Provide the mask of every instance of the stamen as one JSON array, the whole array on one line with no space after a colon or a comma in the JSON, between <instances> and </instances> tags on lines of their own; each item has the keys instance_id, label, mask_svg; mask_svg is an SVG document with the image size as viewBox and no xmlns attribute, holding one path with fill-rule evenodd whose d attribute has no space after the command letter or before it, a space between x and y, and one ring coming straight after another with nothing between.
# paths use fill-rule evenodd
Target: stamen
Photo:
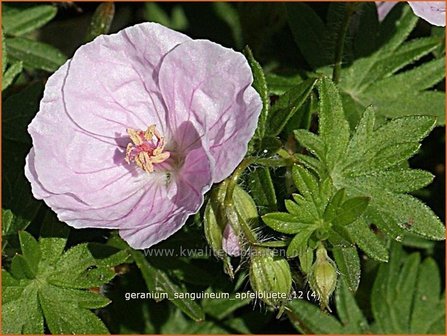
<instances>
[{"instance_id":1,"label":"stamen","mask_svg":"<svg viewBox=\"0 0 447 336\"><path fill-rule=\"evenodd\" d=\"M158 131L155 125L150 125L146 131L137 130L129 128L127 132L132 142L127 145L125 161L129 164L133 161L139 167L148 173L152 173L154 170L154 164L162 163L170 157L170 153L164 150L165 143L164 138Z\"/></svg>"}]
</instances>

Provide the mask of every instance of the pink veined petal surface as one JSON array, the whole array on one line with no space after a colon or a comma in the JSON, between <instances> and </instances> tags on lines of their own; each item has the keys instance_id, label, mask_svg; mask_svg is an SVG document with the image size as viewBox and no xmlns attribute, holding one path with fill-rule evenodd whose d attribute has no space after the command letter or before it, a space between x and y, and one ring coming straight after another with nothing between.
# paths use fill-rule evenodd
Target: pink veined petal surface
<instances>
[{"instance_id":1,"label":"pink veined petal surface","mask_svg":"<svg viewBox=\"0 0 447 336\"><path fill-rule=\"evenodd\" d=\"M431 24L438 26L446 26L446 18L445 14L446 8L446 3L443 1L410 1L409 4L415 14L416 15L422 18Z\"/></svg>"},{"instance_id":2,"label":"pink veined petal surface","mask_svg":"<svg viewBox=\"0 0 447 336\"><path fill-rule=\"evenodd\" d=\"M154 23L145 23L127 28L114 35L103 35L78 49L72 60L64 89L65 103L69 115L80 128L97 135L114 139L128 136L125 132L126 128L144 129L151 124L155 124L166 137L170 136L166 127L166 111L160 97L157 81L159 64L167 52L174 48L180 43L191 40L187 36Z\"/></svg>"},{"instance_id":3,"label":"pink veined petal surface","mask_svg":"<svg viewBox=\"0 0 447 336\"><path fill-rule=\"evenodd\" d=\"M138 173L140 177L132 178L133 184L119 184L119 194L114 194L115 198L103 197L118 184L109 181L119 182L121 177L132 176L132 172L124 166L114 164L113 160L117 147L100 141L79 129L66 115L61 94L68 67L68 62L58 70L48 81L38 114L33 120L28 129L33 139L34 146L28 158L25 170L28 178L31 182L32 190L35 197L39 199L44 198L50 206L60 215L60 207L72 208L79 213L79 209L92 211L96 208L103 208L110 204L114 204L113 211L109 209L105 211L111 219L121 208L115 204L125 198L132 200L130 196L136 197L147 176ZM83 165L92 167L89 173L79 173L75 170L82 170ZM93 207L87 203L94 201L94 197L98 198ZM109 227L104 222L100 227ZM122 211L127 211L123 205ZM75 167L78 162L80 167Z\"/></svg>"},{"instance_id":4,"label":"pink veined petal surface","mask_svg":"<svg viewBox=\"0 0 447 336\"><path fill-rule=\"evenodd\" d=\"M159 75L159 84L167 109L177 113L169 115L171 127L178 128L183 122L188 121L204 129L203 135L210 146L210 152L215 161L214 182L219 182L230 175L243 158L247 150L247 145L255 130L262 103L258 94L251 86L252 82L252 75L248 64L243 55L204 39L182 43L167 54L161 65Z\"/></svg>"},{"instance_id":5,"label":"pink veined petal surface","mask_svg":"<svg viewBox=\"0 0 447 336\"><path fill-rule=\"evenodd\" d=\"M134 248L147 248L168 237L181 228L189 216L199 210L203 203L204 193L216 182L229 175L245 154L248 141L253 135L260 109L260 98L251 86L252 78L248 64L241 54L208 41L193 41L188 37L157 24L147 23L127 28L114 35L102 36L79 48L71 60L65 64L48 80L39 111L28 128L33 141L33 147L26 160L25 175L31 183L34 196L45 201L57 214L59 219L76 228L89 227L119 229L120 235ZM165 138L170 157L168 161L158 164L155 171L147 172L132 162L126 162L126 148L130 141L127 129L143 130L153 123ZM168 71L178 74L170 79Z\"/></svg>"},{"instance_id":6,"label":"pink veined petal surface","mask_svg":"<svg viewBox=\"0 0 447 336\"><path fill-rule=\"evenodd\" d=\"M150 209L135 209L130 217L125 220L120 228L120 236L127 241L131 247L139 249L151 246L165 239L180 229L185 222L188 216L198 211L203 204L204 194L211 187L212 181L212 164L209 158L209 155L202 146L196 146L197 148L192 149L187 156L183 167L171 183L176 183L175 187L177 191L174 197L170 199L166 194L166 188L160 186L151 201ZM138 223L150 223L150 225L142 225Z\"/></svg>"},{"instance_id":7,"label":"pink veined petal surface","mask_svg":"<svg viewBox=\"0 0 447 336\"><path fill-rule=\"evenodd\" d=\"M45 185L45 191L51 195L50 205L59 213L61 220L72 221L74 215L68 215L71 207L78 216L81 208L85 217L90 211L90 225L110 227L109 221L124 216L129 210L129 203L134 205L140 198L149 176L134 166L129 166L124 164L125 131L127 127L140 127L144 130L152 120L148 111L142 111L140 117L119 104L110 109L101 99L116 101L116 96L106 95L113 91L101 92L98 80L102 78L105 83L117 87L133 83L127 90L135 90L135 94L141 93L147 94L146 87L156 90L155 69L165 53L181 42L190 38L157 24L144 24L126 29L115 35L101 37L79 49L74 58L59 69L48 81L39 113L28 128L33 138L35 156L45 156L45 159L33 160L33 173L37 176L36 180ZM109 130L118 124L114 118L125 120L130 124L120 125L113 135L103 131L102 126ZM84 95L89 96L87 111L80 110L85 102ZM131 122L138 118L147 119L136 126ZM151 114L158 117L156 112L160 111L164 118L165 109L158 106L158 110ZM146 43L136 43L142 40L155 42L149 49ZM146 75L143 79L136 71L128 72L134 67ZM147 102L157 101L157 94L151 99L145 96ZM74 101L73 108L67 109L67 101ZM122 68L111 63L122 61ZM81 81L84 85L83 90L78 89ZM64 210L59 206L63 197ZM103 118L104 114L110 114L110 118ZM73 92L67 91L67 87L73 88ZM75 227L84 227L76 222ZM99 130L95 129L95 125L100 125ZM132 105L134 100L127 99ZM35 193L36 198L43 197ZM92 90L87 92L86 86ZM75 194L79 197L69 196Z\"/></svg>"},{"instance_id":8,"label":"pink veined petal surface","mask_svg":"<svg viewBox=\"0 0 447 336\"><path fill-rule=\"evenodd\" d=\"M446 15L445 17L446 6L444 1L408 1L408 3L412 9L415 15L425 20L431 24L438 26L445 26L446 22ZM383 20L388 14L395 5L398 4L398 1L375 1L377 8L379 21L383 21Z\"/></svg>"}]
</instances>

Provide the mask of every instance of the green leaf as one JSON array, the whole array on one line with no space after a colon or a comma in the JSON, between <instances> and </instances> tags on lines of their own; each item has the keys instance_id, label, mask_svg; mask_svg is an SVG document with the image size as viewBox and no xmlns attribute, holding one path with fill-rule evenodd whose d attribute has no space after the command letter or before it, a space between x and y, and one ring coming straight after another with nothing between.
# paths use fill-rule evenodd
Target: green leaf
<instances>
[{"instance_id":1,"label":"green leaf","mask_svg":"<svg viewBox=\"0 0 447 336\"><path fill-rule=\"evenodd\" d=\"M326 147L326 153L325 162L331 170L339 160L344 156L349 139L349 126L344 116L344 112L338 90L335 85L330 79L323 77L319 83L320 104L319 119L319 134L324 142Z\"/></svg>"},{"instance_id":2,"label":"green leaf","mask_svg":"<svg viewBox=\"0 0 447 336\"><path fill-rule=\"evenodd\" d=\"M271 174L268 168L264 167L257 167L254 171L249 173L247 176L247 180L250 192L256 204L259 208L260 215L277 210L277 199L275 191Z\"/></svg>"},{"instance_id":3,"label":"green leaf","mask_svg":"<svg viewBox=\"0 0 447 336\"><path fill-rule=\"evenodd\" d=\"M310 129L312 121L314 111L316 110L316 95L314 91L312 91L309 96L294 115L288 120L286 125L282 131L282 134L286 135L291 135L297 128L306 129Z\"/></svg>"},{"instance_id":4,"label":"green leaf","mask_svg":"<svg viewBox=\"0 0 447 336\"><path fill-rule=\"evenodd\" d=\"M55 219L54 214L50 213L45 217L39 241L35 240L30 234L24 231L18 232L23 255L16 255L11 262L10 272L3 271L4 288L3 325L4 329L16 333L43 333L43 322L44 318L51 333L77 334L82 333L109 333L102 321L88 309L104 308L110 301L103 296L89 291L73 289L80 288L101 287L116 275L112 267L126 260L129 256L129 252L120 250L110 246L97 244L92 247L88 244L77 245L63 254L68 229ZM18 323L18 314L25 314L26 318L22 317Z\"/></svg>"},{"instance_id":5,"label":"green leaf","mask_svg":"<svg viewBox=\"0 0 447 336\"><path fill-rule=\"evenodd\" d=\"M429 90L445 77L444 63L442 59L425 62L423 61L405 71L408 65L439 48L443 40L436 36L414 39L404 42L417 23L417 18L413 13L409 6L398 3L380 26L380 35L377 40L373 35L365 41L371 48L365 57L357 59L350 65L343 68L341 77L340 86L347 116L352 128L356 125L363 110L368 106L373 105L378 115L393 118L401 116L426 114L437 117L437 125L445 125L445 93ZM354 51L358 42L357 39L354 44ZM405 70L395 74L400 68ZM377 19L370 17L373 21Z\"/></svg>"},{"instance_id":6,"label":"green leaf","mask_svg":"<svg viewBox=\"0 0 447 336\"><path fill-rule=\"evenodd\" d=\"M77 273L80 273L89 267L95 264L94 260L88 249L88 243L83 243L74 246L65 252L57 261L55 267L57 271L52 277L58 279L61 277L61 279L65 279L69 273L68 281Z\"/></svg>"},{"instance_id":7,"label":"green leaf","mask_svg":"<svg viewBox=\"0 0 447 336\"><path fill-rule=\"evenodd\" d=\"M95 264L98 266L108 268L125 263L130 258L130 252L126 249L120 249L112 246L96 243L89 243L88 248L89 252L95 260Z\"/></svg>"},{"instance_id":8,"label":"green leaf","mask_svg":"<svg viewBox=\"0 0 447 336\"><path fill-rule=\"evenodd\" d=\"M289 319L297 330L305 334L311 333L318 334L330 334L343 333L343 328L340 322L332 316L323 312L316 306L302 299L295 299L286 306L291 310L288 314Z\"/></svg>"},{"instance_id":9,"label":"green leaf","mask_svg":"<svg viewBox=\"0 0 447 336\"><path fill-rule=\"evenodd\" d=\"M314 252L312 248L307 247L307 248L300 249L298 256L300 264L300 268L301 270L304 274L308 274L311 270L313 263L314 256Z\"/></svg>"},{"instance_id":10,"label":"green leaf","mask_svg":"<svg viewBox=\"0 0 447 336\"><path fill-rule=\"evenodd\" d=\"M395 194L385 191L378 190L374 192L375 197L374 204L382 211L388 213L392 218L396 220L397 224L410 232L418 234L429 239L438 240L445 240L445 227L438 217L433 212L428 206L412 196L404 194Z\"/></svg>"},{"instance_id":11,"label":"green leaf","mask_svg":"<svg viewBox=\"0 0 447 336\"><path fill-rule=\"evenodd\" d=\"M362 160L366 154L368 150L368 146L364 144L368 144L373 141L373 134L375 122L375 117L374 110L370 107L365 110L361 119L355 129L354 133L349 142L347 151L346 155L346 159L348 163L355 163Z\"/></svg>"},{"instance_id":12,"label":"green leaf","mask_svg":"<svg viewBox=\"0 0 447 336\"><path fill-rule=\"evenodd\" d=\"M295 87L303 81L303 77L299 74L287 75L280 75L272 73L265 74L267 85L270 95L277 95L279 96L284 94L288 91Z\"/></svg>"},{"instance_id":13,"label":"green leaf","mask_svg":"<svg viewBox=\"0 0 447 336\"><path fill-rule=\"evenodd\" d=\"M39 243L42 255L42 260L44 260L51 265L55 264L60 257L63 253L70 230L69 230L68 226L59 221L56 216L53 212L48 212L44 219L41 229Z\"/></svg>"},{"instance_id":14,"label":"green leaf","mask_svg":"<svg viewBox=\"0 0 447 336\"><path fill-rule=\"evenodd\" d=\"M158 4L154 3L146 3L145 6L145 16L148 21L156 22L169 27L170 25L170 19L168 15L165 12Z\"/></svg>"},{"instance_id":15,"label":"green leaf","mask_svg":"<svg viewBox=\"0 0 447 336\"><path fill-rule=\"evenodd\" d=\"M277 212L275 213L269 213L263 216L262 218L265 223L274 230L283 233L290 234L297 233L302 230L309 228L310 225L306 223L300 223L298 218L288 213Z\"/></svg>"},{"instance_id":16,"label":"green leaf","mask_svg":"<svg viewBox=\"0 0 447 336\"><path fill-rule=\"evenodd\" d=\"M111 301L107 298L101 295L91 291L81 291L74 289L65 288L57 287L49 284L42 287L42 294L50 298L56 304L64 304L76 306L80 308L89 309L95 309L102 308L108 305Z\"/></svg>"},{"instance_id":17,"label":"green leaf","mask_svg":"<svg viewBox=\"0 0 447 336\"><path fill-rule=\"evenodd\" d=\"M15 255L12 260L11 265L11 273L15 278L20 279L34 279L36 275L36 274L32 267L27 260L21 255Z\"/></svg>"},{"instance_id":18,"label":"green leaf","mask_svg":"<svg viewBox=\"0 0 447 336\"><path fill-rule=\"evenodd\" d=\"M289 25L296 43L308 63L315 69L333 63L333 57L331 57L331 52L326 49L325 43L328 32L322 20L307 4L301 3L289 3L284 5L286 6Z\"/></svg>"},{"instance_id":19,"label":"green leaf","mask_svg":"<svg viewBox=\"0 0 447 336\"><path fill-rule=\"evenodd\" d=\"M314 230L312 229L305 229L296 234L295 236L290 242L287 249L286 253L288 258L292 258L300 255L300 251L305 250L306 250L307 246L307 242Z\"/></svg>"},{"instance_id":20,"label":"green leaf","mask_svg":"<svg viewBox=\"0 0 447 336\"><path fill-rule=\"evenodd\" d=\"M15 234L20 230L24 230L29 224L30 222L20 217L15 216L10 210L8 210L2 209L2 235L3 239L8 236Z\"/></svg>"},{"instance_id":21,"label":"green leaf","mask_svg":"<svg viewBox=\"0 0 447 336\"><path fill-rule=\"evenodd\" d=\"M155 268L149 263L141 252L132 251L131 254L141 272L146 283L147 288L151 291L156 292L163 292L168 294L168 299L173 302L176 306L195 321L204 321L204 313L201 307L197 303L190 299L180 299L175 295L184 291L184 290L173 282L167 275L165 272Z\"/></svg>"},{"instance_id":22,"label":"green leaf","mask_svg":"<svg viewBox=\"0 0 447 336\"><path fill-rule=\"evenodd\" d=\"M216 319L223 320L229 315L237 309L241 307L245 306L249 304L251 300L249 299L245 299L237 298L235 293L231 293L229 298L204 298L202 301L202 305L205 313L211 316ZM211 289L206 292L212 292Z\"/></svg>"},{"instance_id":23,"label":"green leaf","mask_svg":"<svg viewBox=\"0 0 447 336\"><path fill-rule=\"evenodd\" d=\"M445 77L445 73L443 72L445 65L445 58L441 58L423 64L411 70L405 71L393 76L387 77L371 85L368 89L368 95L372 97L377 96L381 97L396 98L398 99L401 94L405 92L414 93L412 92L428 89L439 82Z\"/></svg>"},{"instance_id":24,"label":"green leaf","mask_svg":"<svg viewBox=\"0 0 447 336\"><path fill-rule=\"evenodd\" d=\"M14 38L6 38L6 46L8 50L8 54L10 57L23 62L23 66L52 72L56 71L67 59L59 50L45 43L27 39L20 37Z\"/></svg>"},{"instance_id":25,"label":"green leaf","mask_svg":"<svg viewBox=\"0 0 447 336\"><path fill-rule=\"evenodd\" d=\"M383 189L386 189L392 192L399 193L406 193L415 191L421 189L431 183L434 177L430 172L413 169L397 169L399 170L384 171L380 171L371 175L360 176L350 179L354 185L361 185L368 190L377 186Z\"/></svg>"},{"instance_id":26,"label":"green leaf","mask_svg":"<svg viewBox=\"0 0 447 336\"><path fill-rule=\"evenodd\" d=\"M268 121L266 124L270 125L268 133L273 136L278 136L284 128L289 120L297 113L308 98L312 91L317 81L316 79L308 79L294 87L279 97L275 104L272 106L270 114L268 116Z\"/></svg>"},{"instance_id":27,"label":"green leaf","mask_svg":"<svg viewBox=\"0 0 447 336\"><path fill-rule=\"evenodd\" d=\"M439 45L439 40L429 37L427 38L414 39L406 43L396 50L388 55L382 55L371 68L367 84L373 83L377 81L377 79L386 78L405 66L417 60L423 56L428 54L432 51Z\"/></svg>"},{"instance_id":28,"label":"green leaf","mask_svg":"<svg viewBox=\"0 0 447 336\"><path fill-rule=\"evenodd\" d=\"M257 128L255 132L255 136L259 138L263 138L266 134L266 128L268 124L267 122L269 117L270 100L269 98L267 85L264 73L262 68L259 63L255 60L251 49L247 46L244 50L244 54L246 57L251 68L253 75L253 83L252 85L259 94L260 95L263 106L259 116Z\"/></svg>"},{"instance_id":29,"label":"green leaf","mask_svg":"<svg viewBox=\"0 0 447 336\"><path fill-rule=\"evenodd\" d=\"M409 330L411 308L420 258L418 254L414 254L402 260L396 250L401 248L395 246L390 259L389 265L384 264L380 266L373 288L371 296L372 311L379 329L384 332L401 333L407 333Z\"/></svg>"},{"instance_id":30,"label":"green leaf","mask_svg":"<svg viewBox=\"0 0 447 336\"><path fill-rule=\"evenodd\" d=\"M419 266L413 305L413 309L410 320L410 327L411 333L418 334L425 334L429 333L434 324L440 324L439 319L444 320L445 313L445 309L439 309L439 304L443 302L440 298L441 292L440 273L435 261L430 258L426 258Z\"/></svg>"},{"instance_id":31,"label":"green leaf","mask_svg":"<svg viewBox=\"0 0 447 336\"><path fill-rule=\"evenodd\" d=\"M96 9L90 22L90 25L86 37L86 42L88 42L99 36L103 34L107 34L109 32L111 24L113 20L115 12L115 7L113 2L104 2L99 5Z\"/></svg>"},{"instance_id":32,"label":"green leaf","mask_svg":"<svg viewBox=\"0 0 447 336\"><path fill-rule=\"evenodd\" d=\"M436 58L443 58L445 55L445 29L444 27L432 26L431 29L431 36L438 38L441 42L441 44L433 53Z\"/></svg>"},{"instance_id":33,"label":"green leaf","mask_svg":"<svg viewBox=\"0 0 447 336\"><path fill-rule=\"evenodd\" d=\"M41 258L41 250L39 245L32 235L25 231L19 231L19 238L22 254L24 258L28 264L33 273L33 274L37 274L39 265Z\"/></svg>"},{"instance_id":34,"label":"green leaf","mask_svg":"<svg viewBox=\"0 0 447 336\"><path fill-rule=\"evenodd\" d=\"M395 6L385 18L381 24L379 30L378 44L382 53L386 53L394 50L400 46L407 38L416 25L418 18L407 4L402 3Z\"/></svg>"},{"instance_id":35,"label":"green leaf","mask_svg":"<svg viewBox=\"0 0 447 336\"><path fill-rule=\"evenodd\" d=\"M58 286L72 288L87 288L96 287L108 282L115 277L115 273L112 267L125 262L129 256L128 250L121 250L111 246L92 243L88 244L84 243L75 246L62 255L57 261L54 271L49 277L49 282Z\"/></svg>"},{"instance_id":36,"label":"green leaf","mask_svg":"<svg viewBox=\"0 0 447 336\"><path fill-rule=\"evenodd\" d=\"M369 96L363 99L365 104L372 104L376 106L381 115L390 118L395 118L414 115L414 116L423 114L437 118L436 119L437 125L445 125L445 119L444 111L445 107L445 93L436 91L419 91L407 92L403 91L397 98L389 95L375 96Z\"/></svg>"},{"instance_id":37,"label":"green leaf","mask_svg":"<svg viewBox=\"0 0 447 336\"><path fill-rule=\"evenodd\" d=\"M392 244L390 262L381 264L375 278L371 298L372 311L374 319L369 324L364 314L359 308L350 289L344 278L339 280L335 296L335 302L339 320L304 300L294 300L288 305L291 310L288 316L294 326L303 333L310 334L336 333L341 334L404 334L429 333L435 331L442 334L445 317L444 298L439 296L441 291L439 271L433 259L428 259L421 263L418 253L407 256L397 244Z\"/></svg>"},{"instance_id":38,"label":"green leaf","mask_svg":"<svg viewBox=\"0 0 447 336\"><path fill-rule=\"evenodd\" d=\"M368 256L376 260L384 262L388 262L388 252L386 248L376 235L370 230L365 220L361 218L355 222L350 225L346 227L353 240L359 248L363 250Z\"/></svg>"},{"instance_id":39,"label":"green leaf","mask_svg":"<svg viewBox=\"0 0 447 336\"><path fill-rule=\"evenodd\" d=\"M2 269L2 304L4 305L12 301L19 300L23 292L30 281L25 279L26 280L18 280L15 278L8 272L4 269Z\"/></svg>"},{"instance_id":40,"label":"green leaf","mask_svg":"<svg viewBox=\"0 0 447 336\"><path fill-rule=\"evenodd\" d=\"M316 178L307 170L301 166L295 164L292 169L292 174L293 180L300 193L305 197L310 197L314 198L319 189L318 183Z\"/></svg>"},{"instance_id":41,"label":"green leaf","mask_svg":"<svg viewBox=\"0 0 447 336\"><path fill-rule=\"evenodd\" d=\"M410 116L408 117L403 117L394 119L388 122L379 128L374 133L374 138L369 145L369 147L373 147L380 146L375 150L379 150L393 144L399 144L411 142L419 142L428 135L435 125L435 119L430 116Z\"/></svg>"},{"instance_id":42,"label":"green leaf","mask_svg":"<svg viewBox=\"0 0 447 336\"><path fill-rule=\"evenodd\" d=\"M364 217L367 222L372 223L382 232L393 239L401 242L403 236L405 235L405 230L397 224L397 223L389 214L379 210L372 206L370 206L367 210Z\"/></svg>"},{"instance_id":43,"label":"green leaf","mask_svg":"<svg viewBox=\"0 0 447 336\"><path fill-rule=\"evenodd\" d=\"M68 277L66 274L57 273L49 278L49 283L61 287L77 289L84 289L100 287L105 283L109 282L116 276L115 272L112 268L108 267L102 267L92 266L80 272L78 271Z\"/></svg>"},{"instance_id":44,"label":"green leaf","mask_svg":"<svg viewBox=\"0 0 447 336\"><path fill-rule=\"evenodd\" d=\"M11 85L16 77L22 72L23 66L22 62L21 61L13 63L11 66L8 67L7 71L3 74L2 81L2 91L4 90Z\"/></svg>"},{"instance_id":45,"label":"green leaf","mask_svg":"<svg viewBox=\"0 0 447 336\"><path fill-rule=\"evenodd\" d=\"M340 207L343 203L346 197L345 189L340 189L333 195L328 204L325 210L324 215L324 219L329 222L330 222L334 219L338 212Z\"/></svg>"},{"instance_id":46,"label":"green leaf","mask_svg":"<svg viewBox=\"0 0 447 336\"><path fill-rule=\"evenodd\" d=\"M411 157L420 147L419 142L431 131L435 124L435 119L430 116L411 116L394 119L375 129L374 111L370 109L366 110L350 140L346 119L338 99L330 101L329 96L340 97L331 81L325 80L320 88L320 131L319 138L325 145L318 155L327 158L314 165L315 169L320 177L330 176L334 184L336 190L345 189L348 197L353 199L346 201L346 209L339 214L331 206L327 209L332 214L326 214L326 220L333 217L334 210L338 215L333 221L338 230L343 225L348 225L360 217L365 211L369 202L367 220L374 216L373 223L393 238L402 240L403 230L436 240L445 239L445 229L438 217L423 203L411 196L401 193L424 185L431 179L430 174L396 168ZM360 221L348 228L355 243L372 257L383 260L385 256L380 245ZM304 177L294 178L299 190L310 195L317 182L308 176L306 185ZM314 197L313 202L319 210L320 200ZM364 234L370 237L370 243L363 238ZM334 158L329 158L334 152L338 153ZM393 182L393 187L383 185ZM399 186L398 180L404 180Z\"/></svg>"},{"instance_id":47,"label":"green leaf","mask_svg":"<svg viewBox=\"0 0 447 336\"><path fill-rule=\"evenodd\" d=\"M43 312L45 316L45 321L52 334L109 334L109 332L104 324L95 314L88 310L79 307L76 303L72 303L63 299L61 295L65 291L52 290L52 286L44 286L39 293L39 301L42 307Z\"/></svg>"},{"instance_id":48,"label":"green leaf","mask_svg":"<svg viewBox=\"0 0 447 336\"><path fill-rule=\"evenodd\" d=\"M2 334L44 334L44 325L43 318L37 295L38 290L37 286L27 286L22 292L20 298L3 304L2 307Z\"/></svg>"},{"instance_id":49,"label":"green leaf","mask_svg":"<svg viewBox=\"0 0 447 336\"><path fill-rule=\"evenodd\" d=\"M352 293L356 292L360 282L360 275L361 271L360 266L360 259L358 255L357 249L354 247L334 247L332 251L334 256L338 271L345 282L347 287Z\"/></svg>"},{"instance_id":50,"label":"green leaf","mask_svg":"<svg viewBox=\"0 0 447 336\"><path fill-rule=\"evenodd\" d=\"M366 209L369 203L369 197L355 197L347 200L342 204L333 220L334 225L344 226L352 223L358 219L362 215Z\"/></svg>"},{"instance_id":51,"label":"green leaf","mask_svg":"<svg viewBox=\"0 0 447 336\"><path fill-rule=\"evenodd\" d=\"M303 129L299 129L294 131L295 137L299 143L320 160L324 160L324 155L325 147L324 149L325 144L322 142L320 137L309 131Z\"/></svg>"},{"instance_id":52,"label":"green leaf","mask_svg":"<svg viewBox=\"0 0 447 336\"><path fill-rule=\"evenodd\" d=\"M157 3L149 2L145 4L145 18L149 21L156 22L175 30L184 30L188 28L189 23L185 13L182 6L174 6L172 9L171 18Z\"/></svg>"},{"instance_id":53,"label":"green leaf","mask_svg":"<svg viewBox=\"0 0 447 336\"><path fill-rule=\"evenodd\" d=\"M57 7L52 5L39 5L22 9L10 10L2 15L2 23L5 34L17 36L26 34L43 26L53 18L57 12Z\"/></svg>"},{"instance_id":54,"label":"green leaf","mask_svg":"<svg viewBox=\"0 0 447 336\"><path fill-rule=\"evenodd\" d=\"M355 334L365 334L370 333L367 320L359 308L356 302L352 291L347 284L346 278L342 278L339 282L335 295L335 300L337 309L337 313L343 325L344 329L344 333Z\"/></svg>"}]
</instances>

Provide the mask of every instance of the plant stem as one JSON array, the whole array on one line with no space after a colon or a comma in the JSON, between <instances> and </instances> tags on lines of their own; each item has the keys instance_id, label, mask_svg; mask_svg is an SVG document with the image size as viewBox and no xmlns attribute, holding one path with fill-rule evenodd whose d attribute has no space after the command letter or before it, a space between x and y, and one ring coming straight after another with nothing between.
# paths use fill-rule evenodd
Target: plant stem
<instances>
[{"instance_id":1,"label":"plant stem","mask_svg":"<svg viewBox=\"0 0 447 336\"><path fill-rule=\"evenodd\" d=\"M252 157L247 157L241 162L234 172L227 180L227 188L224 203L224 205L228 207L232 207L233 205L233 198L234 190L240 177L245 170L250 165L255 162L256 159Z\"/></svg>"},{"instance_id":2,"label":"plant stem","mask_svg":"<svg viewBox=\"0 0 447 336\"><path fill-rule=\"evenodd\" d=\"M239 179L245 170L252 164L256 164L268 167L280 167L289 166L296 162L295 161L292 156L288 158L262 158L248 157L243 160L239 165L231 176L227 180L227 186L225 198L224 203L227 206L233 206L233 193Z\"/></svg>"},{"instance_id":3,"label":"plant stem","mask_svg":"<svg viewBox=\"0 0 447 336\"><path fill-rule=\"evenodd\" d=\"M354 12L355 4L347 3L345 13L340 29L338 33L335 52L334 66L332 80L336 83L338 83L340 79L341 65L342 65L344 48L346 36L348 30L351 17Z\"/></svg>"}]
</instances>

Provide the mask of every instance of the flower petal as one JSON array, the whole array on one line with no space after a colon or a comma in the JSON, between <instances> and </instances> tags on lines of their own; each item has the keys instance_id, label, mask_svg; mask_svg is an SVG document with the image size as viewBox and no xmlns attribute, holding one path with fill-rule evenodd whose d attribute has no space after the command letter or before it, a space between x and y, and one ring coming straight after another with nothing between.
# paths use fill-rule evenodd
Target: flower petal
<instances>
[{"instance_id":1,"label":"flower petal","mask_svg":"<svg viewBox=\"0 0 447 336\"><path fill-rule=\"evenodd\" d=\"M96 207L103 207L127 198L146 183L149 176L124 162L124 148L120 147L118 143L110 143L99 137L94 136L84 131L74 124L66 112L62 94L64 82L69 70L69 65L67 62L48 80L38 113L29 126L28 130L33 140L33 154L36 158L33 162L33 169L36 175L30 174L30 181L34 190L39 188L32 185L40 183L49 194L69 194L74 195L85 204L90 204Z\"/></svg>"},{"instance_id":2,"label":"flower petal","mask_svg":"<svg viewBox=\"0 0 447 336\"><path fill-rule=\"evenodd\" d=\"M247 150L247 144L254 133L262 106L261 100L257 92L250 86L253 80L250 68L243 55L235 51L206 40L197 40L182 43L166 55L161 65L159 75L159 85L167 110L172 112L169 116L169 125L175 135L182 122L188 121L203 129L202 135L209 144L210 153L215 160L215 171L214 182L219 182L230 175L243 158Z\"/></svg>"},{"instance_id":3,"label":"flower petal","mask_svg":"<svg viewBox=\"0 0 447 336\"><path fill-rule=\"evenodd\" d=\"M446 18L445 14L446 10L446 6L445 1L411 1L408 2L414 13L416 15L422 18L431 24L438 26L446 26Z\"/></svg>"},{"instance_id":4,"label":"flower petal","mask_svg":"<svg viewBox=\"0 0 447 336\"><path fill-rule=\"evenodd\" d=\"M104 136L114 139L126 135L126 128L144 129L151 124L156 124L161 133L166 133L165 127L165 109L160 100L156 80L158 71L157 67L166 53L180 43L191 39L187 36L154 23L144 23L127 28L113 35L101 35L93 41L79 48L72 59L64 90L65 103L69 115L80 128L97 135Z\"/></svg>"},{"instance_id":5,"label":"flower petal","mask_svg":"<svg viewBox=\"0 0 447 336\"><path fill-rule=\"evenodd\" d=\"M160 183L159 188L155 191L146 194L148 199L136 207L129 216L123 219L120 228L120 234L122 238L128 242L130 246L136 249L141 249L148 248L172 235L182 227L190 215L196 213L203 204L204 194L212 186L212 161L209 155L203 147L199 146L193 149L187 154L183 167L176 176L172 176L170 180L164 182L175 190L175 194L172 198L168 195L169 191L169 187Z\"/></svg>"},{"instance_id":6,"label":"flower petal","mask_svg":"<svg viewBox=\"0 0 447 336\"><path fill-rule=\"evenodd\" d=\"M44 188L35 169L35 155L33 147L26 159L25 172L26 177L31 183L33 196L37 199L43 199L48 206L58 215L59 220L63 221L76 228L92 227L103 228L119 228L114 220L120 219L127 215L135 205L147 191L148 187L135 190L135 192L125 199L115 199L105 198L111 203L105 206L97 208L91 206L83 201L73 193L66 193L58 194L50 192Z\"/></svg>"},{"instance_id":7,"label":"flower petal","mask_svg":"<svg viewBox=\"0 0 447 336\"><path fill-rule=\"evenodd\" d=\"M384 20L384 19L395 5L399 3L398 2L384 1L375 1L376 6L377 8L378 18L380 22Z\"/></svg>"}]
</instances>

